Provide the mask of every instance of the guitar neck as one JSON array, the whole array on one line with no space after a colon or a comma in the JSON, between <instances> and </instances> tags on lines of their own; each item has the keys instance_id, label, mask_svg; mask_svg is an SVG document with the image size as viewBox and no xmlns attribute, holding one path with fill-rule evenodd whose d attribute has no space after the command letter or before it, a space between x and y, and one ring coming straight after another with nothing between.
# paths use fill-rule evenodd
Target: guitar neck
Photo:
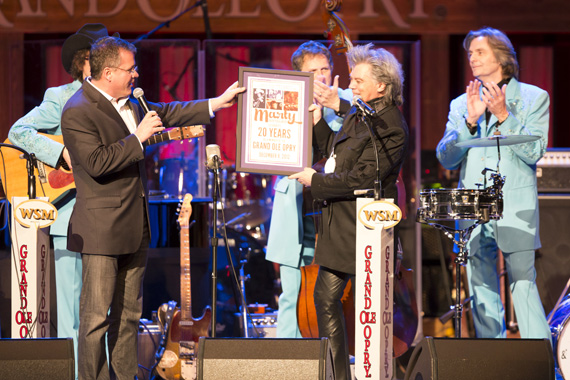
<instances>
[{"instance_id":1,"label":"guitar neck","mask_svg":"<svg viewBox=\"0 0 570 380\"><path fill-rule=\"evenodd\" d=\"M170 130L165 132L152 135L149 139L144 142L143 146L148 146L163 142L174 140L181 140L204 136L204 131L201 125L197 126L189 126L174 128Z\"/></svg>"},{"instance_id":2,"label":"guitar neck","mask_svg":"<svg viewBox=\"0 0 570 380\"><path fill-rule=\"evenodd\" d=\"M191 299L191 281L190 248L189 227L181 227L180 234L180 266L181 270L180 274L181 292L181 320L192 320Z\"/></svg>"}]
</instances>

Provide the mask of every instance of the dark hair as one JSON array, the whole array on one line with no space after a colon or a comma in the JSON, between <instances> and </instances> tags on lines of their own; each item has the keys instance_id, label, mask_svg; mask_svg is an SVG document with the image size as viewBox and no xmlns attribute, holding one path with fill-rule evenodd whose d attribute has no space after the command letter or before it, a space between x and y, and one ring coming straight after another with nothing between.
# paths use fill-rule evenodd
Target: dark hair
<instances>
[{"instance_id":1,"label":"dark hair","mask_svg":"<svg viewBox=\"0 0 570 380\"><path fill-rule=\"evenodd\" d=\"M70 69L70 73L73 79L83 82L83 71L85 64L85 59L88 55L90 49L84 48L86 49L81 49L76 51L73 56L71 65Z\"/></svg>"},{"instance_id":2,"label":"dark hair","mask_svg":"<svg viewBox=\"0 0 570 380\"><path fill-rule=\"evenodd\" d=\"M393 103L399 106L403 104L403 99L402 92L404 79L401 65L394 56L393 54L382 48L374 49L372 44L355 46L347 52L347 56L351 70L358 64L365 63L371 65L371 75L372 79L379 83L384 83L386 87L384 96L382 98L382 103L388 105Z\"/></svg>"},{"instance_id":3,"label":"dark hair","mask_svg":"<svg viewBox=\"0 0 570 380\"><path fill-rule=\"evenodd\" d=\"M309 41L300 45L298 49L292 54L291 60L292 68L296 71L300 71L306 57L308 56L312 57L317 55L321 55L325 56L329 63L332 72L333 67L333 63L332 56L329 50L321 43L313 41Z\"/></svg>"},{"instance_id":4,"label":"dark hair","mask_svg":"<svg viewBox=\"0 0 570 380\"><path fill-rule=\"evenodd\" d=\"M475 31L470 31L465 38L463 44L464 49L469 52L470 45L473 40L479 37L486 37L489 45L495 56L502 68L502 73L504 78L511 77L518 79L519 71L519 65L516 57L516 53L510 40L502 31L490 27L486 27Z\"/></svg>"},{"instance_id":5,"label":"dark hair","mask_svg":"<svg viewBox=\"0 0 570 380\"><path fill-rule=\"evenodd\" d=\"M136 54L136 47L132 44L120 38L110 36L112 37L104 37L99 39L91 46L90 55L91 77L96 80L100 79L104 68L107 67L118 67L121 61L120 56L120 50L126 50Z\"/></svg>"}]
</instances>

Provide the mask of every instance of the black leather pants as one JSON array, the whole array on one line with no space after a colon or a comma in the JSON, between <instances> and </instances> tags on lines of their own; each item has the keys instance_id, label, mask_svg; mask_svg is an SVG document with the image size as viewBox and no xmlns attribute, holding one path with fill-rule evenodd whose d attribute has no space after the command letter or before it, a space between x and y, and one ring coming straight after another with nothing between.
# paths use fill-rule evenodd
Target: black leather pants
<instances>
[{"instance_id":1,"label":"black leather pants","mask_svg":"<svg viewBox=\"0 0 570 380\"><path fill-rule=\"evenodd\" d=\"M335 373L335 380L347 380L351 379L347 333L341 300L347 281L355 276L349 274L337 271L321 266L318 275L315 286L314 295L318 326L319 330L319 336L328 338L332 349Z\"/></svg>"}]
</instances>

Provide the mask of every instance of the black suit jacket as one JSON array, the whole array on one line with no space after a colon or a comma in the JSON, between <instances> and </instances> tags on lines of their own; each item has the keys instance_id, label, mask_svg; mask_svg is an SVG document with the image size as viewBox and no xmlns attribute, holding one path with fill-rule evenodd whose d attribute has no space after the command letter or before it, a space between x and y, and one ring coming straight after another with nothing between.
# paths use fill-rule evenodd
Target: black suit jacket
<instances>
[{"instance_id":1,"label":"black suit jacket","mask_svg":"<svg viewBox=\"0 0 570 380\"><path fill-rule=\"evenodd\" d=\"M71 97L64 108L62 116L62 131L64 142L70 153L77 191L76 203L70 221L68 231L68 249L82 253L115 255L132 253L138 250L142 240L144 223L148 221L148 192L144 161L144 151L135 135L131 134L123 120L110 101L89 83L85 82L80 90ZM150 103L150 108L158 113L165 126L173 127L186 125L209 124L210 119L207 101L190 102ZM143 110L135 99L131 98L130 103L138 123L144 116Z\"/></svg>"},{"instance_id":2,"label":"black suit jacket","mask_svg":"<svg viewBox=\"0 0 570 380\"><path fill-rule=\"evenodd\" d=\"M312 176L311 191L313 198L325 201L322 210L322 218L319 228L319 234L315 257L315 262L328 268L351 274L355 274L356 212L356 198L353 190L362 189L373 189L376 173L376 163L374 149L368 129L364 122L357 120L356 111L353 107L346 118L340 131L336 135L321 118L314 129L314 135L317 146L326 157L335 156L336 165L333 173L316 173ZM378 110L376 117L371 119L376 138L380 166L380 175L385 198L393 198L397 202L396 180L407 151L408 141L408 127L397 105L390 105ZM370 106L379 107L378 100L370 102Z\"/></svg>"}]
</instances>

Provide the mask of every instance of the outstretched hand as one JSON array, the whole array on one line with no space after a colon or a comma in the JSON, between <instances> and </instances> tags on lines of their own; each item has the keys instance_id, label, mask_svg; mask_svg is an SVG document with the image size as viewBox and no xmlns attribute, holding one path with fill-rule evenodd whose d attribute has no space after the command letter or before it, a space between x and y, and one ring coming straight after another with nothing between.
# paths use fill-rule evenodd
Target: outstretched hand
<instances>
[{"instance_id":1,"label":"outstretched hand","mask_svg":"<svg viewBox=\"0 0 570 380\"><path fill-rule=\"evenodd\" d=\"M244 87L238 87L238 82L236 81L229 87L226 90L223 94L218 97L211 99L211 103L212 111L217 112L219 109L231 107L236 102L238 94L245 92L246 88Z\"/></svg>"}]
</instances>

